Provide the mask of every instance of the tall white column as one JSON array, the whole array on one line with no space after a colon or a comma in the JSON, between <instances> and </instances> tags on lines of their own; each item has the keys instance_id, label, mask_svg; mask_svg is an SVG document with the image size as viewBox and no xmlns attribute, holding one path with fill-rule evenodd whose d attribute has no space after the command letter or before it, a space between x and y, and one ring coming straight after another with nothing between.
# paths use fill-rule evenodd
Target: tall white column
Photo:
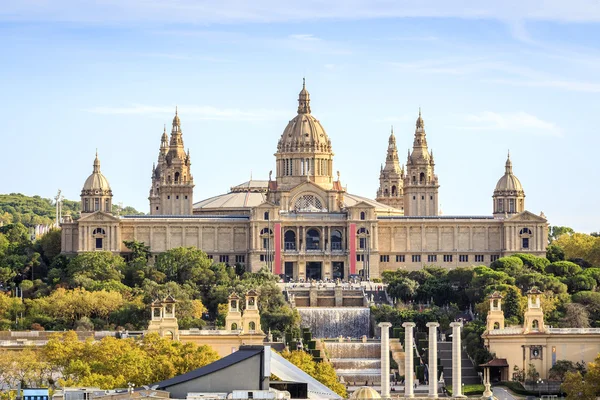
<instances>
[{"instance_id":1,"label":"tall white column","mask_svg":"<svg viewBox=\"0 0 600 400\"><path fill-rule=\"evenodd\" d=\"M437 354L437 328L439 327L439 323L434 322L430 322L425 325L429 328L429 351L428 349L429 357L429 397L436 398L438 397L438 386L437 371L438 367L437 363L438 359Z\"/></svg>"},{"instance_id":2,"label":"tall white column","mask_svg":"<svg viewBox=\"0 0 600 400\"><path fill-rule=\"evenodd\" d=\"M415 327L415 323L410 322L406 322L402 325L405 329L405 343L404 347L405 353L405 397L411 398L414 397L413 378L414 369L413 364L413 328Z\"/></svg>"},{"instance_id":3,"label":"tall white column","mask_svg":"<svg viewBox=\"0 0 600 400\"><path fill-rule=\"evenodd\" d=\"M459 397L466 397L462 395L462 376L461 372L462 364L461 360L462 356L461 351L461 327L463 326L462 322L453 322L449 325L453 328L452 341L452 389L454 398Z\"/></svg>"},{"instance_id":4,"label":"tall white column","mask_svg":"<svg viewBox=\"0 0 600 400\"><path fill-rule=\"evenodd\" d=\"M389 330L392 324L388 322L384 322L377 324L381 329L381 398L386 399L390 398L390 383L389 378L390 378L389 339Z\"/></svg>"}]
</instances>

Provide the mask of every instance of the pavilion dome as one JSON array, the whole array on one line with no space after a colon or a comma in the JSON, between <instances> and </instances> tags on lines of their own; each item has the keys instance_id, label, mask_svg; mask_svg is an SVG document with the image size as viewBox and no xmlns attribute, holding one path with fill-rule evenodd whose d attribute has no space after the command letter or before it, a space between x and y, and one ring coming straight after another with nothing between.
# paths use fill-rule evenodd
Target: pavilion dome
<instances>
[{"instance_id":1,"label":"pavilion dome","mask_svg":"<svg viewBox=\"0 0 600 400\"><path fill-rule=\"evenodd\" d=\"M365 386L366 387L361 387L356 390L352 394L349 398L350 400L371 399L381 399L380 395L375 389L371 387Z\"/></svg>"},{"instance_id":2,"label":"pavilion dome","mask_svg":"<svg viewBox=\"0 0 600 400\"><path fill-rule=\"evenodd\" d=\"M512 163L509 156L505 166L505 173L499 180L496 185L494 193L496 194L505 193L523 193L523 187L519 179L513 174L512 169Z\"/></svg>"},{"instance_id":3,"label":"pavilion dome","mask_svg":"<svg viewBox=\"0 0 600 400\"><path fill-rule=\"evenodd\" d=\"M284 131L278 143L277 151L286 153L289 152L331 152L331 142L320 122L315 117L311 115L310 100L310 95L306 88L305 82L299 96L298 115L290 121Z\"/></svg>"},{"instance_id":4,"label":"pavilion dome","mask_svg":"<svg viewBox=\"0 0 600 400\"><path fill-rule=\"evenodd\" d=\"M112 194L110 185L106 177L101 173L100 168L100 163L97 153L94 161L92 174L87 178L83 186L82 191L82 195L99 194L111 195Z\"/></svg>"}]
</instances>

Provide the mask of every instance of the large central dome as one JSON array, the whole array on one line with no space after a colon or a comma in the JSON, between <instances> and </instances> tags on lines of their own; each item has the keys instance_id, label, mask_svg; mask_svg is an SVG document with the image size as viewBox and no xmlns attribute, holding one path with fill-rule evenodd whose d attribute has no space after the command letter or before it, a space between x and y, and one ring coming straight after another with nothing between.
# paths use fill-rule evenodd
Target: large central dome
<instances>
[{"instance_id":1,"label":"large central dome","mask_svg":"<svg viewBox=\"0 0 600 400\"><path fill-rule=\"evenodd\" d=\"M298 115L290 121L284 131L278 144L277 151L286 153L295 152L331 152L331 142L321 124L315 117L311 115L310 102L310 94L306 89L305 82L303 82L303 87L299 94L299 98Z\"/></svg>"}]
</instances>

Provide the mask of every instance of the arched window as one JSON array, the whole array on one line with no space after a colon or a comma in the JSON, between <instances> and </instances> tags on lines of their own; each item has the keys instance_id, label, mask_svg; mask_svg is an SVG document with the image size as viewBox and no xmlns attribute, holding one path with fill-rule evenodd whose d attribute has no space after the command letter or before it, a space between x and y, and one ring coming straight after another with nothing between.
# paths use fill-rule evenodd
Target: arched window
<instances>
[{"instance_id":1,"label":"arched window","mask_svg":"<svg viewBox=\"0 0 600 400\"><path fill-rule=\"evenodd\" d=\"M167 339L173 340L174 338L174 336L173 332L170 331L166 331L164 335L164 337L169 338Z\"/></svg>"},{"instance_id":2,"label":"arched window","mask_svg":"<svg viewBox=\"0 0 600 400\"><path fill-rule=\"evenodd\" d=\"M284 246L285 250L296 250L296 233L292 230L287 230L284 235Z\"/></svg>"},{"instance_id":3,"label":"arched window","mask_svg":"<svg viewBox=\"0 0 600 400\"><path fill-rule=\"evenodd\" d=\"M333 230L331 233L331 250L342 250L342 234L340 230Z\"/></svg>"},{"instance_id":4,"label":"arched window","mask_svg":"<svg viewBox=\"0 0 600 400\"><path fill-rule=\"evenodd\" d=\"M309 194L305 194L296 199L294 209L297 212L315 212L328 211L324 207L322 201L317 197L313 195Z\"/></svg>"},{"instance_id":5,"label":"arched window","mask_svg":"<svg viewBox=\"0 0 600 400\"><path fill-rule=\"evenodd\" d=\"M237 323L232 323L231 326L231 330L237 330L238 328Z\"/></svg>"},{"instance_id":6,"label":"arched window","mask_svg":"<svg viewBox=\"0 0 600 400\"><path fill-rule=\"evenodd\" d=\"M530 238L533 236L532 233L531 229L527 228L522 228L519 232L521 238L522 244L522 249L529 249Z\"/></svg>"},{"instance_id":7,"label":"arched window","mask_svg":"<svg viewBox=\"0 0 600 400\"><path fill-rule=\"evenodd\" d=\"M316 228L312 228L307 230L306 235L306 249L309 250L319 250L321 246L320 245L320 233Z\"/></svg>"},{"instance_id":8,"label":"arched window","mask_svg":"<svg viewBox=\"0 0 600 400\"><path fill-rule=\"evenodd\" d=\"M391 190L392 196L396 196L397 193L396 192L397 190L395 185L393 185Z\"/></svg>"},{"instance_id":9,"label":"arched window","mask_svg":"<svg viewBox=\"0 0 600 400\"><path fill-rule=\"evenodd\" d=\"M420 183L424 183L425 179L425 175L422 171L420 174L420 178L419 179Z\"/></svg>"},{"instance_id":10,"label":"arched window","mask_svg":"<svg viewBox=\"0 0 600 400\"><path fill-rule=\"evenodd\" d=\"M251 331L255 331L256 329L256 325L254 321L250 321L252 322L249 322L249 330Z\"/></svg>"},{"instance_id":11,"label":"arched window","mask_svg":"<svg viewBox=\"0 0 600 400\"><path fill-rule=\"evenodd\" d=\"M366 218L366 214L365 212L361 212L360 215L360 220L365 220Z\"/></svg>"},{"instance_id":12,"label":"arched window","mask_svg":"<svg viewBox=\"0 0 600 400\"><path fill-rule=\"evenodd\" d=\"M175 172L174 178L175 182L175 183L179 183L180 174L179 172Z\"/></svg>"},{"instance_id":13,"label":"arched window","mask_svg":"<svg viewBox=\"0 0 600 400\"><path fill-rule=\"evenodd\" d=\"M412 183L415 184L416 182L416 176L413 175L412 178Z\"/></svg>"},{"instance_id":14,"label":"arched window","mask_svg":"<svg viewBox=\"0 0 600 400\"><path fill-rule=\"evenodd\" d=\"M499 322L495 322L493 328L495 330L500 329L500 325Z\"/></svg>"},{"instance_id":15,"label":"arched window","mask_svg":"<svg viewBox=\"0 0 600 400\"><path fill-rule=\"evenodd\" d=\"M521 234L519 235L532 235L532 233L531 229L527 228L522 228L519 233Z\"/></svg>"},{"instance_id":16,"label":"arched window","mask_svg":"<svg viewBox=\"0 0 600 400\"><path fill-rule=\"evenodd\" d=\"M384 195L387 196L388 194L388 190L386 187L384 190Z\"/></svg>"},{"instance_id":17,"label":"arched window","mask_svg":"<svg viewBox=\"0 0 600 400\"><path fill-rule=\"evenodd\" d=\"M167 183L171 183L171 177L169 174L167 178Z\"/></svg>"},{"instance_id":18,"label":"arched window","mask_svg":"<svg viewBox=\"0 0 600 400\"><path fill-rule=\"evenodd\" d=\"M103 248L103 240L105 237L106 233L104 229L102 228L96 228L92 231L92 235L95 240L95 249L98 250L102 250Z\"/></svg>"},{"instance_id":19,"label":"arched window","mask_svg":"<svg viewBox=\"0 0 600 400\"><path fill-rule=\"evenodd\" d=\"M538 330L539 328L539 321L537 320L533 320L532 325L532 329L534 330Z\"/></svg>"}]
</instances>

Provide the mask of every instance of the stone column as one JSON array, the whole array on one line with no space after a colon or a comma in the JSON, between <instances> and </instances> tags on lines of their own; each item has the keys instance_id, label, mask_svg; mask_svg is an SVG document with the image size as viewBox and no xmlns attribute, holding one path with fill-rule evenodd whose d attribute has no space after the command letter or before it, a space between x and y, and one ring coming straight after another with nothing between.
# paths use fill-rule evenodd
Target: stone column
<instances>
[{"instance_id":1,"label":"stone column","mask_svg":"<svg viewBox=\"0 0 600 400\"><path fill-rule=\"evenodd\" d=\"M453 322L449 325L453 328L452 339L452 384L453 398L466 397L462 395L462 376L461 372L462 364L461 359L462 355L461 340L461 332L462 322Z\"/></svg>"},{"instance_id":2,"label":"stone column","mask_svg":"<svg viewBox=\"0 0 600 400\"><path fill-rule=\"evenodd\" d=\"M405 353L405 397L410 398L414 398L413 377L414 370L413 363L413 328L415 327L415 323L410 322L406 322L401 325L405 328L404 336L405 334L405 343L404 347Z\"/></svg>"},{"instance_id":3,"label":"stone column","mask_svg":"<svg viewBox=\"0 0 600 400\"><path fill-rule=\"evenodd\" d=\"M439 323L434 322L430 322L425 325L429 328L429 351L428 349L429 357L429 397L436 398L438 397L438 386L437 371L438 367L437 363L438 359L437 352L437 328L439 327Z\"/></svg>"},{"instance_id":4,"label":"stone column","mask_svg":"<svg viewBox=\"0 0 600 400\"><path fill-rule=\"evenodd\" d=\"M389 378L390 378L389 339L389 330L392 324L388 322L382 322L377 325L381 328L381 398L386 399L390 398L390 383Z\"/></svg>"}]
</instances>

